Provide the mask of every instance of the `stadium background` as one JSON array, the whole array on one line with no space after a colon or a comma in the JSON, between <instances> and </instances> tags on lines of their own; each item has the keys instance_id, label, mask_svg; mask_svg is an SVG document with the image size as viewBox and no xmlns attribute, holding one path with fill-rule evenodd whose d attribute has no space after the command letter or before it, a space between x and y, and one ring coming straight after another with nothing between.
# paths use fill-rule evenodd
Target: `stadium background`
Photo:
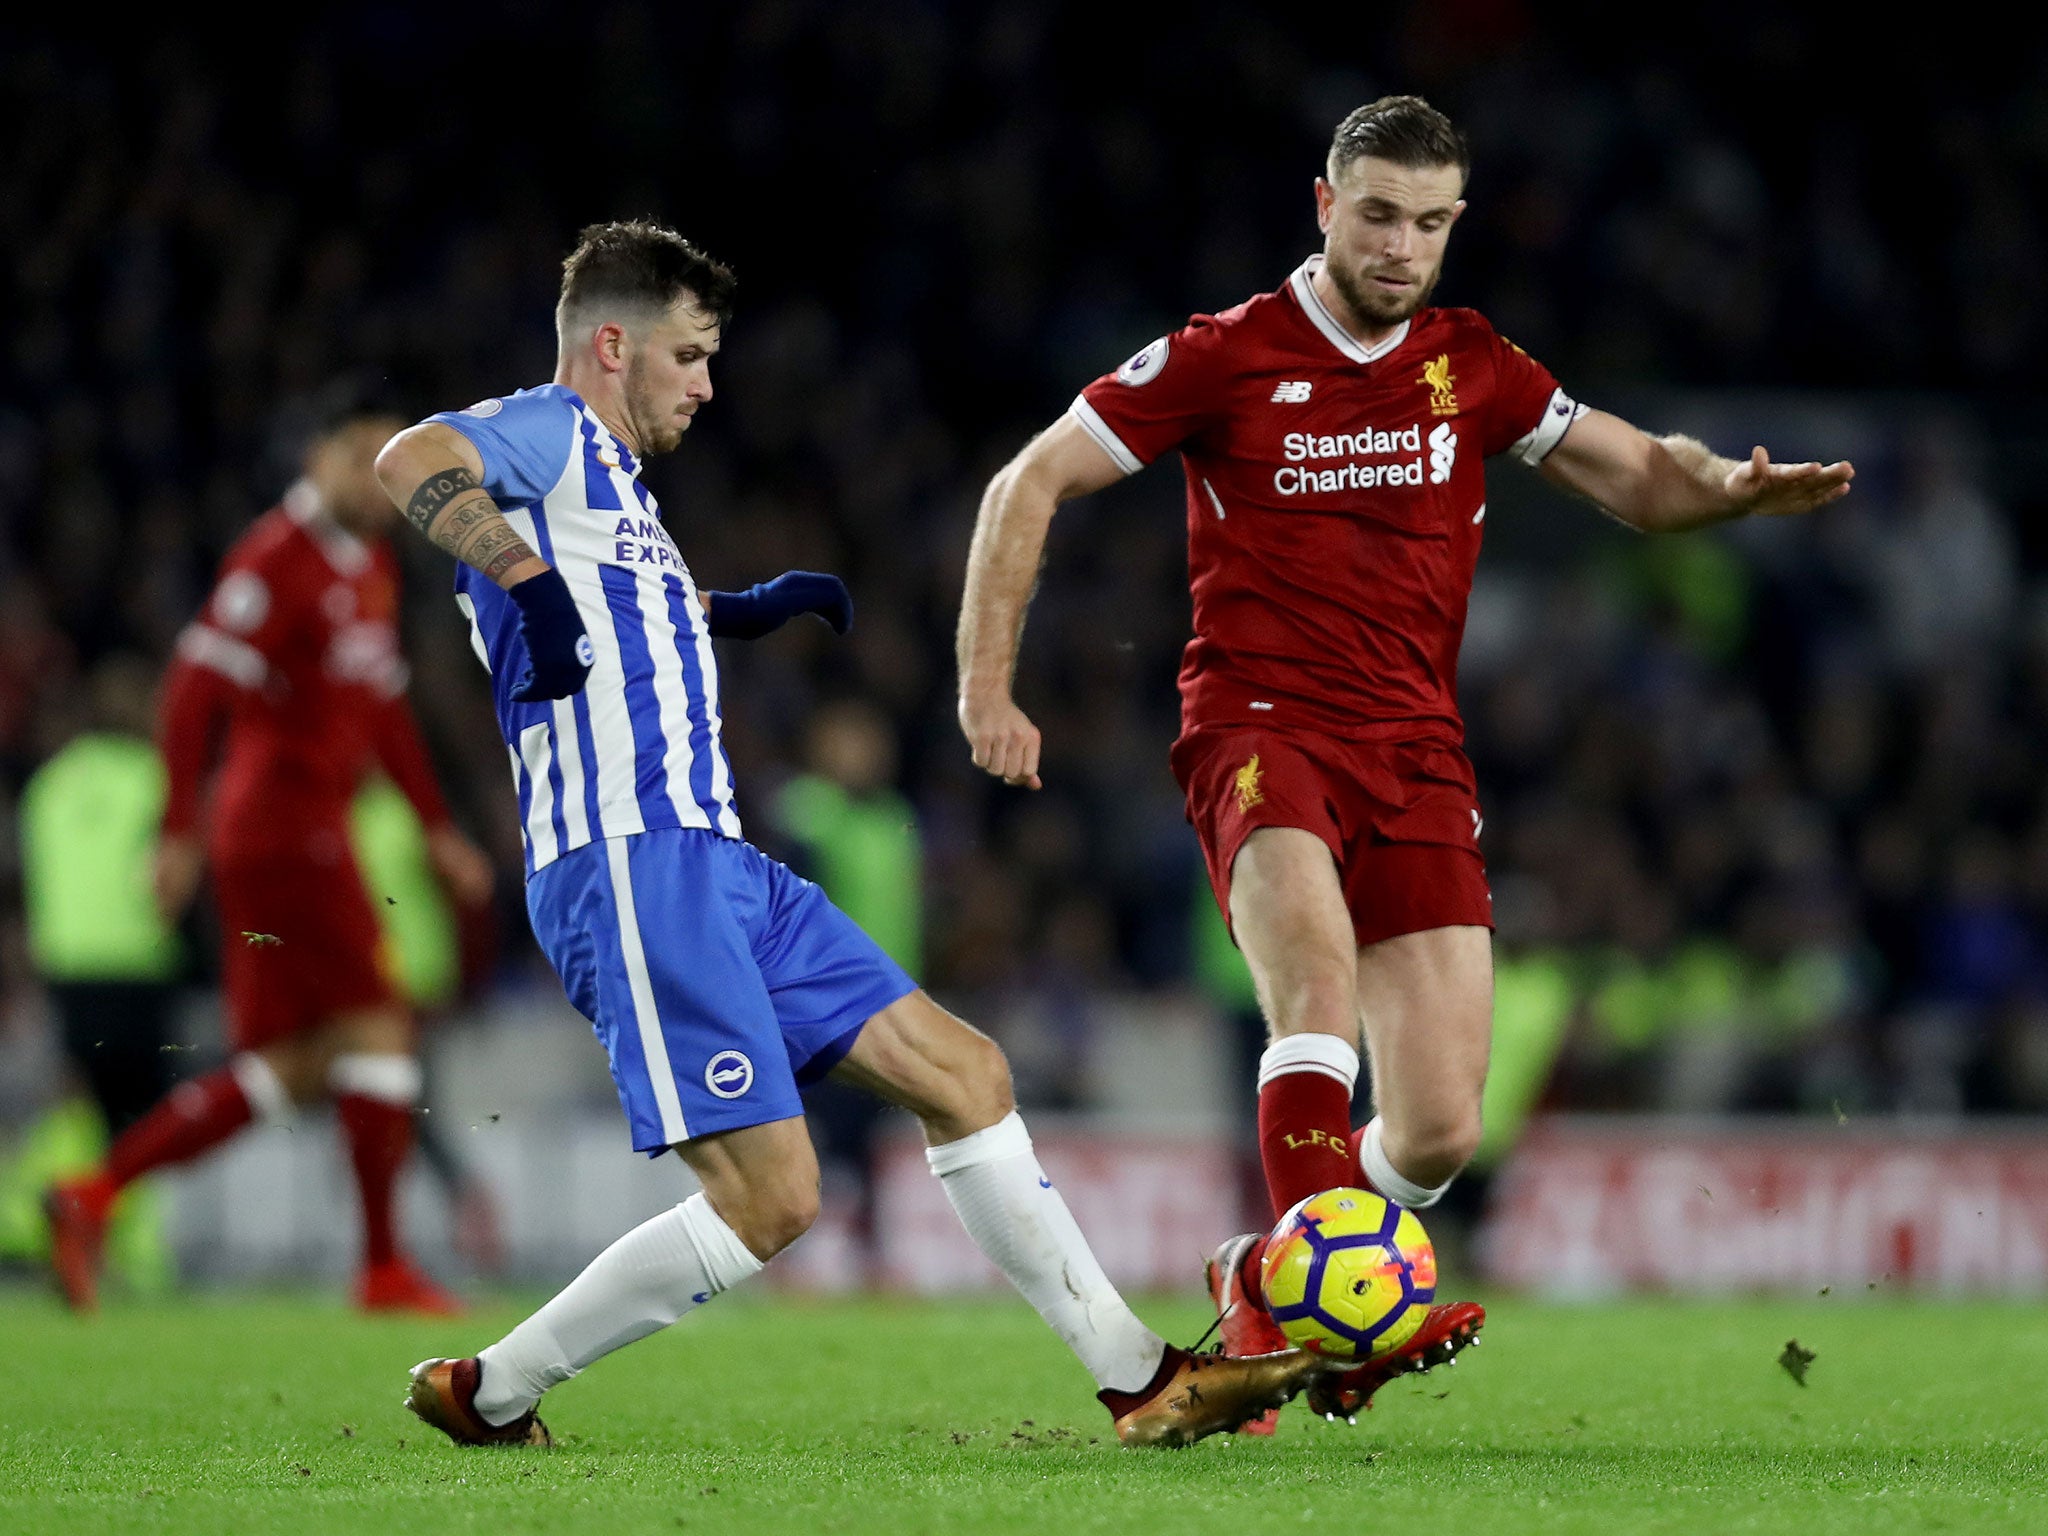
<instances>
[{"instance_id":1,"label":"stadium background","mask_svg":"<svg viewBox=\"0 0 2048 1536\"><path fill-rule=\"evenodd\" d=\"M2048 1177L2025 1120L2048 1107L2048 544L2042 529L2048 54L1921 40L1909 51L1752 4L1667 16L1654 43L1577 6L1408 6L1369 38L1230 6L1181 7L1170 32L1106 34L1100 7L582 6L509 5L490 21L317 5L265 22L265 68L196 34L120 51L51 31L0 50L11 147L0 174L6 379L0 422L0 1122L21 1145L66 1089L23 935L12 810L27 777L78 727L92 669L131 652L158 666L229 541L282 488L289 407L345 368L385 372L423 414L548 377L555 261L585 221L648 212L734 263L743 285L710 411L650 480L700 581L732 587L796 566L843 572L860 608L846 643L814 626L725 653L728 735L751 832L813 870L844 835L905 859L915 824L921 920L885 879L870 900L943 998L999 1035L1096 1232L1144 1205L1159 1254L1197 1251L1250 1095L1233 1091L1250 1038L1165 761L1186 612L1180 477L1168 466L1062 515L1025 650L1020 696L1047 734L1045 793L1008 793L971 770L952 720L950 629L975 501L987 475L1084 382L1185 317L1275 285L1316 242L1308 189L1335 119L1384 90L1422 90L1467 129L1476 167L1439 300L1480 307L1585 400L1737 450L1857 460L1853 500L1813 522L1648 543L1499 468L1462 683L1501 921L1503 1068L1495 1167L1523 1110L1716 1118L1564 1123L1562 1156L1613 1156L1616 1188L1680 1145L1756 1193L1836 1153L1844 1173L1919 1157L1916 1191L1953 1186L1959 1157L2007 1193L2009 1241L1966 1283L2044 1284ZM506 770L438 556L407 546L414 697L462 819L505 869L496 950L436 1029L436 1104L457 1158L498 1190L514 1273L557 1273L674 1186L624 1158L601 1062L526 937ZM174 1186L173 1236L195 1276L338 1271L349 1221L321 1139L273 1132ZM821 1284L861 1277L858 1202L793 1267ZM925 1219L896 1153L885 1135L876 1200L899 1225ZM1859 1262L1905 1264L1944 1241L1877 1224ZM195 1060L217 1045L203 969L187 1015ZM892 788L850 824L831 777ZM825 1131L854 1160L869 1128L834 1102ZM1995 1115L1997 1141L1954 1139Z\"/></svg>"}]
</instances>

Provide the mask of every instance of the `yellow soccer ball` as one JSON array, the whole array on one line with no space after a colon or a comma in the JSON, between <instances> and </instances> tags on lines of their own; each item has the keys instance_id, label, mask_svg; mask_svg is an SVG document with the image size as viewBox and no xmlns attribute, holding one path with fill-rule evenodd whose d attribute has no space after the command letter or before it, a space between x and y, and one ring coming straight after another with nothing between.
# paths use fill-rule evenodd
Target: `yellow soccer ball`
<instances>
[{"instance_id":1,"label":"yellow soccer ball","mask_svg":"<svg viewBox=\"0 0 2048 1536\"><path fill-rule=\"evenodd\" d=\"M1268 1236L1261 1268L1261 1281L1270 1314L1292 1344L1328 1357L1363 1362L1384 1357L1403 1346L1417 1331L1435 1298L1436 1264L1432 1244L1415 1214L1363 1188L1336 1188L1311 1196L1287 1211Z\"/></svg>"}]
</instances>

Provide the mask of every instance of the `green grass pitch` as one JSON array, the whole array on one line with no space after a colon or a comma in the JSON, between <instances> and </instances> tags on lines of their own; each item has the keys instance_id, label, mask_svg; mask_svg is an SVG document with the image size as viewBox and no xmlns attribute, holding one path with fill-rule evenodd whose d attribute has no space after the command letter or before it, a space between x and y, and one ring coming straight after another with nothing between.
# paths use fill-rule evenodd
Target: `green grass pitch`
<instances>
[{"instance_id":1,"label":"green grass pitch","mask_svg":"<svg viewBox=\"0 0 2048 1536\"><path fill-rule=\"evenodd\" d=\"M1358 1428L1312 1422L1297 1404L1272 1441L1216 1439L1177 1454L1118 1449L1079 1369L1020 1302L796 1301L764 1295L723 1303L601 1364L548 1399L557 1451L459 1451L399 1408L406 1368L423 1355L472 1351L517 1318L518 1307L500 1303L455 1323L358 1320L332 1301L276 1296L212 1297L72 1319L37 1292L0 1293L0 1330L12 1369L0 1407L0 1532L345 1533L928 1532L1383 1532L1800 1532L2048 1531L2048 1322L2037 1307L1820 1297L1800 1301L1555 1307L1497 1297L1484 1346L1457 1367L1393 1386ZM1178 1298L1144 1307L1153 1322L1190 1341L1207 1321L1197 1303ZM1803 1389L1775 1361L1792 1337L1817 1354Z\"/></svg>"}]
</instances>

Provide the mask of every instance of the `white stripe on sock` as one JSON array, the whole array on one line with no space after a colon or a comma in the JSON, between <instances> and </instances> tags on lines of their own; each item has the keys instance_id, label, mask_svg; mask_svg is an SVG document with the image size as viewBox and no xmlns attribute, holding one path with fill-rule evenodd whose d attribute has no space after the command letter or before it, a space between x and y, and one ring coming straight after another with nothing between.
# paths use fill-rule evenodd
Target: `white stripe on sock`
<instances>
[{"instance_id":1,"label":"white stripe on sock","mask_svg":"<svg viewBox=\"0 0 2048 1536\"><path fill-rule=\"evenodd\" d=\"M1349 1090L1355 1086L1360 1067L1358 1051L1353 1045L1338 1036L1316 1032L1306 1032L1284 1037L1268 1046L1261 1056L1257 1086L1262 1090L1274 1078L1296 1072L1317 1072L1339 1081Z\"/></svg>"},{"instance_id":2,"label":"white stripe on sock","mask_svg":"<svg viewBox=\"0 0 2048 1536\"><path fill-rule=\"evenodd\" d=\"M417 1103L422 1092L423 1074L418 1061L410 1055L386 1053L349 1053L336 1056L329 1067L328 1085L336 1094L346 1093L408 1108Z\"/></svg>"},{"instance_id":3,"label":"white stripe on sock","mask_svg":"<svg viewBox=\"0 0 2048 1536\"><path fill-rule=\"evenodd\" d=\"M293 1107L288 1092L266 1059L254 1052L243 1052L231 1058L228 1068L251 1108L253 1118L263 1123L281 1123L291 1117Z\"/></svg>"}]
</instances>

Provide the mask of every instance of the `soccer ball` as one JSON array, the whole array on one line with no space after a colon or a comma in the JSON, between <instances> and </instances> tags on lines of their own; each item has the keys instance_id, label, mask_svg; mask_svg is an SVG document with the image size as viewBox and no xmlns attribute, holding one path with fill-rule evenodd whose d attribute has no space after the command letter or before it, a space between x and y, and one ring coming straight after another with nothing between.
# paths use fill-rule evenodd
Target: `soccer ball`
<instances>
[{"instance_id":1,"label":"soccer ball","mask_svg":"<svg viewBox=\"0 0 2048 1536\"><path fill-rule=\"evenodd\" d=\"M1270 1314L1292 1344L1330 1358L1365 1361L1381 1358L1404 1345L1417 1332L1435 1296L1436 1264L1432 1244L1415 1214L1360 1188L1335 1188L1300 1201L1281 1218L1267 1238L1260 1277Z\"/></svg>"}]
</instances>

